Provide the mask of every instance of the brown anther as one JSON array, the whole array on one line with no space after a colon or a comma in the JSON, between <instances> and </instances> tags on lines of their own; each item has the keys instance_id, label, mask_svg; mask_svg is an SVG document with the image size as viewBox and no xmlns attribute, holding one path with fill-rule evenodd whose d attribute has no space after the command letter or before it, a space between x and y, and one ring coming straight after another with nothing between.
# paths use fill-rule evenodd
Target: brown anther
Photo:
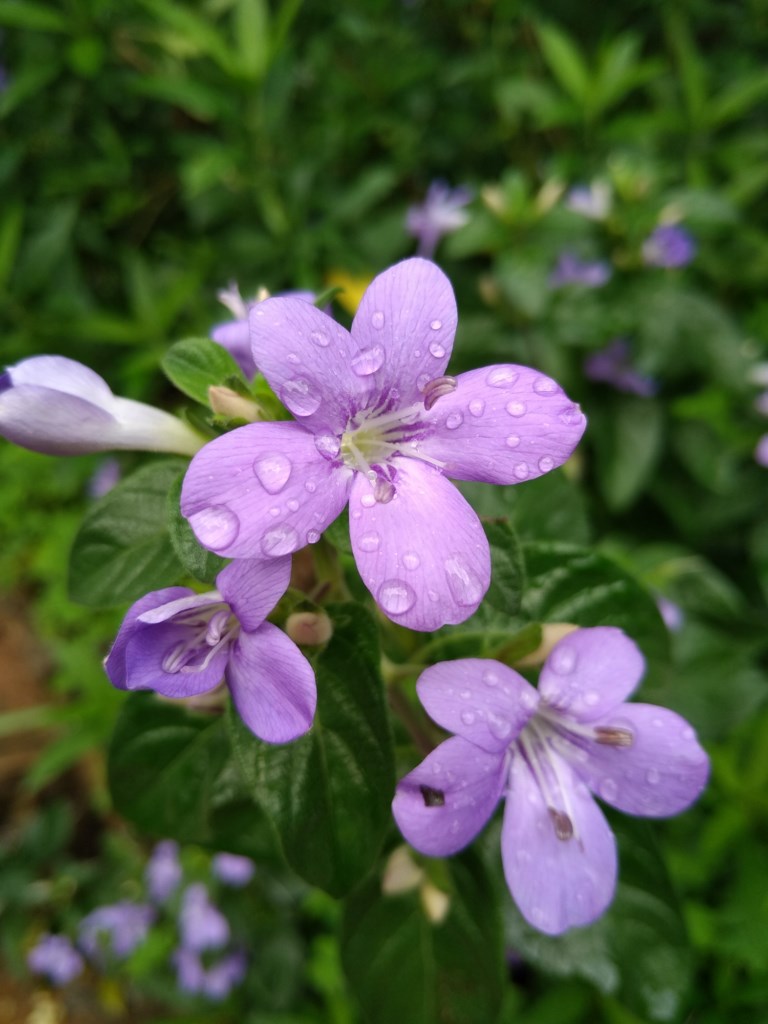
<instances>
[{"instance_id":1,"label":"brown anther","mask_svg":"<svg viewBox=\"0 0 768 1024\"><path fill-rule=\"evenodd\" d=\"M426 807L441 807L445 805L445 795L443 791L423 785L419 787Z\"/></svg>"},{"instance_id":2,"label":"brown anther","mask_svg":"<svg viewBox=\"0 0 768 1024\"><path fill-rule=\"evenodd\" d=\"M387 504L395 497L395 487L390 481L382 477L377 477L374 487L374 497L376 502L382 504Z\"/></svg>"},{"instance_id":3,"label":"brown anther","mask_svg":"<svg viewBox=\"0 0 768 1024\"><path fill-rule=\"evenodd\" d=\"M607 726L597 726L594 730L596 742L603 745L607 745L615 747L628 747L632 746L634 738L632 732L626 728Z\"/></svg>"},{"instance_id":4,"label":"brown anther","mask_svg":"<svg viewBox=\"0 0 768 1024\"><path fill-rule=\"evenodd\" d=\"M422 390L424 395L424 406L428 412L440 398L455 391L458 383L456 378L449 376L443 376L434 379L425 384Z\"/></svg>"},{"instance_id":5,"label":"brown anther","mask_svg":"<svg viewBox=\"0 0 768 1024\"><path fill-rule=\"evenodd\" d=\"M574 831L572 822L568 815L555 809L550 807L548 811L554 827L556 837L560 840L565 841L569 840L574 836Z\"/></svg>"}]
</instances>

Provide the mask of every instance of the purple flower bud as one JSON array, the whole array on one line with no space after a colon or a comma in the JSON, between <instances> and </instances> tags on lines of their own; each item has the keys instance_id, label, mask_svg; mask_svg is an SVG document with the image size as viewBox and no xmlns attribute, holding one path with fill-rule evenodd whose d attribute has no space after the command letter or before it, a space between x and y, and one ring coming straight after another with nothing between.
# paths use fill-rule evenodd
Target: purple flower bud
<instances>
[{"instance_id":1,"label":"purple flower bud","mask_svg":"<svg viewBox=\"0 0 768 1024\"><path fill-rule=\"evenodd\" d=\"M111 955L119 959L125 958L144 941L155 916L154 907L123 901L117 903L98 907L79 922L78 944L88 957L96 962L103 962L105 956Z\"/></svg>"},{"instance_id":2,"label":"purple flower bud","mask_svg":"<svg viewBox=\"0 0 768 1024\"><path fill-rule=\"evenodd\" d=\"M183 947L196 953L211 949L218 949L226 945L230 936L229 921L210 901L208 890L202 883L196 883L187 887L183 894L181 911L179 921Z\"/></svg>"},{"instance_id":3,"label":"purple flower bud","mask_svg":"<svg viewBox=\"0 0 768 1024\"><path fill-rule=\"evenodd\" d=\"M641 374L633 368L631 361L631 347L626 339L614 339L606 347L587 356L583 364L584 375L590 380L608 384L619 391L645 397L652 397L657 391L657 384L651 377Z\"/></svg>"},{"instance_id":4,"label":"purple flower bud","mask_svg":"<svg viewBox=\"0 0 768 1024\"><path fill-rule=\"evenodd\" d=\"M660 614L667 628L671 632L679 632L683 627L685 620L685 616L680 606L662 595L658 595L656 600L657 606Z\"/></svg>"},{"instance_id":5,"label":"purple flower bud","mask_svg":"<svg viewBox=\"0 0 768 1024\"><path fill-rule=\"evenodd\" d=\"M223 852L214 856L212 863L212 872L217 879L224 884L237 888L247 885L251 881L256 867L250 858L229 853Z\"/></svg>"},{"instance_id":6,"label":"purple flower bud","mask_svg":"<svg viewBox=\"0 0 768 1024\"><path fill-rule=\"evenodd\" d=\"M677 268L685 266L692 261L696 253L696 245L694 239L686 229L679 225L659 225L646 240L643 244L642 249L643 261L649 266L664 268Z\"/></svg>"},{"instance_id":7,"label":"purple flower bud","mask_svg":"<svg viewBox=\"0 0 768 1024\"><path fill-rule=\"evenodd\" d=\"M54 986L61 986L67 984L81 973L84 967L84 961L72 944L69 938L63 935L44 934L27 954L27 965L32 972L45 976Z\"/></svg>"},{"instance_id":8,"label":"purple flower bud","mask_svg":"<svg viewBox=\"0 0 768 1024\"><path fill-rule=\"evenodd\" d=\"M565 286L574 285L590 288L600 288L610 280L612 273L610 265L604 261L585 261L570 252L564 252L560 256L555 267L550 276L549 282L551 288L560 288Z\"/></svg>"},{"instance_id":9,"label":"purple flower bud","mask_svg":"<svg viewBox=\"0 0 768 1024\"><path fill-rule=\"evenodd\" d=\"M438 180L430 185L423 203L409 207L406 216L406 231L418 240L417 255L428 258L432 257L440 240L446 235L457 230L469 222L469 213L464 209L472 199L472 191L465 187L451 188L446 182Z\"/></svg>"},{"instance_id":10,"label":"purple flower bud","mask_svg":"<svg viewBox=\"0 0 768 1024\"><path fill-rule=\"evenodd\" d=\"M163 903L171 896L178 886L182 877L182 870L179 858L179 848L177 842L170 840L166 840L157 844L154 848L145 870L145 878L150 897L154 902Z\"/></svg>"},{"instance_id":11,"label":"purple flower bud","mask_svg":"<svg viewBox=\"0 0 768 1024\"><path fill-rule=\"evenodd\" d=\"M120 464L117 459L110 457L102 461L88 482L87 489L88 495L94 499L101 498L112 490L120 480L122 474Z\"/></svg>"}]
</instances>

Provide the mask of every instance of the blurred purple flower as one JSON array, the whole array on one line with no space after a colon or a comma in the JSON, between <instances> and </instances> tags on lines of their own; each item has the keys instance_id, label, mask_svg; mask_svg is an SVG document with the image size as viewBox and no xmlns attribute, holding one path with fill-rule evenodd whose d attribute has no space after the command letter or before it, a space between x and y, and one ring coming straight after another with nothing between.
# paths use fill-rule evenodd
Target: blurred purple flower
<instances>
[{"instance_id":1,"label":"blurred purple flower","mask_svg":"<svg viewBox=\"0 0 768 1024\"><path fill-rule=\"evenodd\" d=\"M757 464L768 469L768 434L764 434L759 440L754 452L754 457Z\"/></svg>"},{"instance_id":2,"label":"blurred purple flower","mask_svg":"<svg viewBox=\"0 0 768 1024\"><path fill-rule=\"evenodd\" d=\"M592 922L604 912L613 897L617 871L615 839L591 792L619 810L638 816L663 817L678 813L699 797L708 777L708 759L687 722L674 712L654 705L625 703L644 673L644 659L635 644L619 628L597 627L574 630L554 647L541 670L538 692L515 671L493 660L465 659L437 664L423 672L416 686L426 712L442 727L454 733L398 784L392 810L403 836L419 851L432 857L452 854L466 846L486 824L502 796L506 799L500 849L508 886L526 921L550 935Z\"/></svg>"},{"instance_id":3,"label":"blurred purple flower","mask_svg":"<svg viewBox=\"0 0 768 1024\"><path fill-rule=\"evenodd\" d=\"M206 968L203 964L199 954L188 948L181 947L173 954L173 961L177 971L177 984L182 991L192 994L201 994L214 1001L220 1001L227 997L232 989L242 982L246 974L247 960L243 950L235 950Z\"/></svg>"},{"instance_id":4,"label":"blurred purple flower","mask_svg":"<svg viewBox=\"0 0 768 1024\"><path fill-rule=\"evenodd\" d=\"M608 384L620 391L644 397L651 397L656 394L657 384L652 378L635 370L631 363L631 345L626 339L614 339L604 348L592 353L585 358L583 366L584 375L590 380Z\"/></svg>"},{"instance_id":5,"label":"blurred purple flower","mask_svg":"<svg viewBox=\"0 0 768 1024\"><path fill-rule=\"evenodd\" d=\"M151 899L157 903L164 903L173 893L181 882L182 874L182 868L179 859L179 846L174 840L165 840L156 844L147 863L145 871L145 879Z\"/></svg>"},{"instance_id":6,"label":"blurred purple flower","mask_svg":"<svg viewBox=\"0 0 768 1024\"><path fill-rule=\"evenodd\" d=\"M27 954L27 965L31 971L44 976L55 986L65 985L79 975L84 968L84 961L72 944L69 938L63 935L44 934Z\"/></svg>"},{"instance_id":7,"label":"blurred purple flower","mask_svg":"<svg viewBox=\"0 0 768 1024\"><path fill-rule=\"evenodd\" d=\"M599 221L605 219L610 211L611 205L611 191L610 186L603 182L594 182L588 186L583 185L575 186L568 191L565 198L565 206L572 211L593 220Z\"/></svg>"},{"instance_id":8,"label":"blurred purple flower","mask_svg":"<svg viewBox=\"0 0 768 1024\"><path fill-rule=\"evenodd\" d=\"M473 197L472 191L466 187L451 188L445 181L437 180L430 185L423 203L411 206L406 213L406 231L418 240L417 255L431 260L439 242L444 236L457 230L469 222L469 213L464 209L471 201Z\"/></svg>"},{"instance_id":9,"label":"blurred purple flower","mask_svg":"<svg viewBox=\"0 0 768 1024\"><path fill-rule=\"evenodd\" d=\"M682 608L676 603L662 595L658 595L656 601L659 612L667 628L671 632L679 632L682 628L684 624L685 618Z\"/></svg>"},{"instance_id":10,"label":"blurred purple flower","mask_svg":"<svg viewBox=\"0 0 768 1024\"><path fill-rule=\"evenodd\" d=\"M88 481L87 488L88 496L94 499L98 499L109 493L120 480L122 473L119 461L112 456L101 461L99 465Z\"/></svg>"},{"instance_id":11,"label":"blurred purple flower","mask_svg":"<svg viewBox=\"0 0 768 1024\"><path fill-rule=\"evenodd\" d=\"M696 253L696 244L690 233L680 225L659 225L644 242L642 248L642 254L645 265L663 268L680 268L691 262Z\"/></svg>"},{"instance_id":12,"label":"blurred purple flower","mask_svg":"<svg viewBox=\"0 0 768 1024\"><path fill-rule=\"evenodd\" d=\"M214 855L212 862L212 871L215 877L224 884L238 888L247 885L251 880L255 871L255 866L252 860L247 857L224 852Z\"/></svg>"},{"instance_id":13,"label":"blurred purple flower","mask_svg":"<svg viewBox=\"0 0 768 1024\"><path fill-rule=\"evenodd\" d=\"M754 405L755 409L760 415L768 417L768 391L763 391L755 400Z\"/></svg>"},{"instance_id":14,"label":"blurred purple flower","mask_svg":"<svg viewBox=\"0 0 768 1024\"><path fill-rule=\"evenodd\" d=\"M582 286L586 288L598 288L603 286L610 280L612 273L610 265L604 261L584 261L571 252L563 252L559 257L555 267L550 276L549 283L551 288L560 288L565 286L574 285Z\"/></svg>"},{"instance_id":15,"label":"blurred purple flower","mask_svg":"<svg viewBox=\"0 0 768 1024\"><path fill-rule=\"evenodd\" d=\"M187 887L183 894L179 923L183 948L198 953L211 949L219 949L226 945L230 937L230 929L228 920L210 900L208 891L203 883L196 883Z\"/></svg>"},{"instance_id":16,"label":"blurred purple flower","mask_svg":"<svg viewBox=\"0 0 768 1024\"><path fill-rule=\"evenodd\" d=\"M102 962L106 953L122 959L127 956L144 941L155 916L155 909L148 905L122 901L117 903L99 907L82 919L78 932L78 944L88 957L96 962Z\"/></svg>"}]
</instances>

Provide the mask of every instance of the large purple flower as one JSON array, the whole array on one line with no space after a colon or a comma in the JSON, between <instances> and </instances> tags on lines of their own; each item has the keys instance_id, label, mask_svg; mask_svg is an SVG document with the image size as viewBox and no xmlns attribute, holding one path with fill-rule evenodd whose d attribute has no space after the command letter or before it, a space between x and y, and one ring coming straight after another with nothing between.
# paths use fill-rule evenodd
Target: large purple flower
<instances>
[{"instance_id":1,"label":"large purple flower","mask_svg":"<svg viewBox=\"0 0 768 1024\"><path fill-rule=\"evenodd\" d=\"M245 558L285 555L315 541L349 501L352 548L363 580L387 616L411 629L428 630L467 619L477 608L491 579L489 548L476 513L446 478L509 484L537 477L566 461L583 433L586 419L555 381L535 370L515 365L497 365L451 377L445 376L458 316L450 281L433 263L415 258L396 265L375 278L364 295L350 332L317 309L294 298L272 298L254 307L250 316L254 357L268 381L299 422L253 423L210 442L192 461L182 489L182 509L202 545L228 557Z\"/></svg>"},{"instance_id":2,"label":"large purple flower","mask_svg":"<svg viewBox=\"0 0 768 1024\"><path fill-rule=\"evenodd\" d=\"M305 733L312 724L316 703L316 687L312 667L296 646L280 629L264 620L289 585L290 558L261 561L242 560L229 565L217 575L217 589L200 595L185 587L172 587L150 593L130 607L104 666L113 685L126 690L149 689L172 698L190 697L209 691L225 679L240 717L259 738L272 743L288 742Z\"/></svg>"},{"instance_id":3,"label":"large purple flower","mask_svg":"<svg viewBox=\"0 0 768 1024\"><path fill-rule=\"evenodd\" d=\"M707 781L708 759L687 722L674 712L653 705L625 703L644 672L644 661L635 644L617 628L601 627L573 631L554 647L542 669L537 692L514 670L491 660L464 659L428 667L417 683L418 696L433 720L454 733L398 784L392 813L405 838L420 852L437 857L454 853L471 841L486 824L502 795L506 798L501 845L508 887L527 921L550 935L592 922L604 912L614 895L617 866L614 836L591 794L622 811L638 816L663 817L679 813L697 798Z\"/></svg>"}]
</instances>

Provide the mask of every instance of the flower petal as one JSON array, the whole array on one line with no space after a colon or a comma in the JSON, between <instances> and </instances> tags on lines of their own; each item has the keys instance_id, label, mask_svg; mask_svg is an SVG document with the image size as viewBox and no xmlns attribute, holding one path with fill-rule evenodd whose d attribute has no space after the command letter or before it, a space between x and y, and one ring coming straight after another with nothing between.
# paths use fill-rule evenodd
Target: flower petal
<instances>
[{"instance_id":1,"label":"flower petal","mask_svg":"<svg viewBox=\"0 0 768 1024\"><path fill-rule=\"evenodd\" d=\"M568 634L551 651L540 673L539 692L543 702L556 711L566 713L582 722L591 722L619 706L636 688L645 670L645 661L637 645L620 629L613 627L581 628Z\"/></svg>"},{"instance_id":2,"label":"flower petal","mask_svg":"<svg viewBox=\"0 0 768 1024\"><path fill-rule=\"evenodd\" d=\"M312 725L316 706L316 684L312 667L293 642L277 627L269 623L264 623L254 632L243 631L236 642L226 673L227 682L237 711L250 730L259 738L270 743L286 743L306 733Z\"/></svg>"},{"instance_id":3,"label":"flower petal","mask_svg":"<svg viewBox=\"0 0 768 1024\"><path fill-rule=\"evenodd\" d=\"M21 384L0 392L0 435L20 447L49 455L77 455L109 450L114 447L113 437L120 432L113 414L83 398L34 385Z\"/></svg>"},{"instance_id":4,"label":"flower petal","mask_svg":"<svg viewBox=\"0 0 768 1024\"><path fill-rule=\"evenodd\" d=\"M23 360L7 370L13 386L32 385L79 397L97 405L108 408L114 396L107 382L98 374L83 364L62 356L41 355Z\"/></svg>"},{"instance_id":5,"label":"flower petal","mask_svg":"<svg viewBox=\"0 0 768 1024\"><path fill-rule=\"evenodd\" d=\"M487 659L467 658L438 663L426 669L421 675L416 686L419 699L430 717L443 728L460 736L491 753L501 753L513 741L535 711L539 701L538 693L521 675L501 663Z\"/></svg>"},{"instance_id":6,"label":"flower petal","mask_svg":"<svg viewBox=\"0 0 768 1024\"><path fill-rule=\"evenodd\" d=\"M182 487L181 508L201 544L223 556L235 558L260 558L286 555L319 539L320 534L338 515L346 503L353 471L327 460L316 447L313 435L295 423L252 423L228 433L206 445L191 462Z\"/></svg>"},{"instance_id":7,"label":"flower petal","mask_svg":"<svg viewBox=\"0 0 768 1024\"><path fill-rule=\"evenodd\" d=\"M195 592L188 593L188 595L144 611L138 616L140 622L146 624L155 624L167 621L177 615L199 608L206 608L212 605L224 603L221 594L215 590L199 594ZM186 590L188 588L177 588Z\"/></svg>"},{"instance_id":8,"label":"flower petal","mask_svg":"<svg viewBox=\"0 0 768 1024\"><path fill-rule=\"evenodd\" d=\"M151 613L156 610L164 610L168 605L172 606L181 601L188 602L201 595L197 595L188 587L171 587L148 593L133 604L127 612L104 664L105 671L114 686L121 689L129 689L125 655L128 642L142 626L139 620L142 615Z\"/></svg>"},{"instance_id":9,"label":"flower petal","mask_svg":"<svg viewBox=\"0 0 768 1024\"><path fill-rule=\"evenodd\" d=\"M197 627L176 624L173 620L153 625L140 624L128 641L125 651L126 689L131 690L147 689L171 698L181 698L198 695L214 688L222 681L230 650L229 645L225 644L211 656L210 661L202 668L183 668L175 672L167 672L162 667L165 659L177 649L193 640ZM208 653L202 650L199 657Z\"/></svg>"},{"instance_id":10,"label":"flower petal","mask_svg":"<svg viewBox=\"0 0 768 1024\"><path fill-rule=\"evenodd\" d=\"M393 392L397 393L399 407L423 402L422 388L427 382L444 374L452 351L458 315L453 290L448 278L435 264L421 258L413 258L401 262L383 272L374 279L364 294L351 328L351 333L361 350L371 354L371 365L378 365L372 376L375 388L374 405L390 402Z\"/></svg>"},{"instance_id":11,"label":"flower petal","mask_svg":"<svg viewBox=\"0 0 768 1024\"><path fill-rule=\"evenodd\" d=\"M248 380L252 380L256 373L256 369L251 350L249 323L247 319L238 319L217 325L211 331L210 335L212 340L227 350L241 369Z\"/></svg>"},{"instance_id":12,"label":"flower petal","mask_svg":"<svg viewBox=\"0 0 768 1024\"><path fill-rule=\"evenodd\" d=\"M255 631L274 608L287 589L290 581L291 557L287 557L256 560L243 559L234 561L219 573L216 581L220 592L235 614L243 629L249 632Z\"/></svg>"},{"instance_id":13,"label":"flower petal","mask_svg":"<svg viewBox=\"0 0 768 1024\"><path fill-rule=\"evenodd\" d=\"M384 612L395 621L411 629L427 631L464 621L477 609L490 583L490 554L486 538L476 514L456 488L431 466L404 457L391 460L390 467L394 472L395 495L387 504L375 503L370 482L360 473L354 481L350 501L350 528L352 547L361 577Z\"/></svg>"},{"instance_id":14,"label":"flower petal","mask_svg":"<svg viewBox=\"0 0 768 1024\"><path fill-rule=\"evenodd\" d=\"M512 762L501 840L505 876L512 895L525 919L540 931L553 935L595 921L611 903L615 889L617 870L617 857L614 837L602 813L585 787L577 783L565 762L558 761L558 772L569 797L569 815L574 832L571 838L559 839L540 789L523 757L517 753Z\"/></svg>"},{"instance_id":15,"label":"flower petal","mask_svg":"<svg viewBox=\"0 0 768 1024\"><path fill-rule=\"evenodd\" d=\"M417 850L429 856L443 856L452 854L463 848L479 833L491 816L501 795L505 779L505 756L484 751L461 737L452 737L441 744L398 784L392 806L393 816L403 836Z\"/></svg>"},{"instance_id":16,"label":"flower petal","mask_svg":"<svg viewBox=\"0 0 768 1024\"><path fill-rule=\"evenodd\" d=\"M564 463L570 456L584 432L586 419L577 405L570 400L555 381L536 370L517 365L496 365L458 375L456 390L438 399L432 409L424 414L424 420L432 425L433 433L419 444L420 449L445 465L445 474L456 479L512 484L535 478Z\"/></svg>"},{"instance_id":17,"label":"flower petal","mask_svg":"<svg viewBox=\"0 0 768 1024\"><path fill-rule=\"evenodd\" d=\"M639 816L664 817L679 813L695 801L705 787L709 773L709 759L688 722L673 711L654 705L629 703L622 706L593 725L626 729L632 733L632 746L614 746L592 742L579 746L585 753L570 760L575 771L601 799L622 811Z\"/></svg>"}]
</instances>

